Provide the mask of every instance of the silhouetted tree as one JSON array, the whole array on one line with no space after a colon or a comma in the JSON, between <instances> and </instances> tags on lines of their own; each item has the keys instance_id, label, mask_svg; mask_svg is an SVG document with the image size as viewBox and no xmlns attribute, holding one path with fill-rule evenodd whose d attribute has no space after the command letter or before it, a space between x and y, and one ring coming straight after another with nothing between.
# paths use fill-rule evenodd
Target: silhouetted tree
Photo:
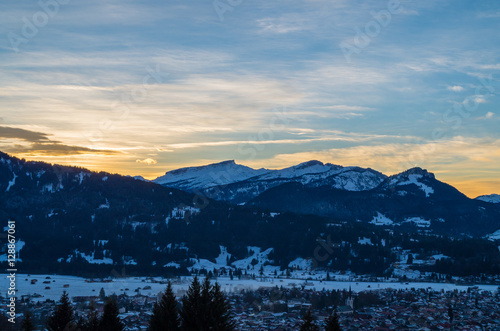
<instances>
[{"instance_id":1,"label":"silhouetted tree","mask_svg":"<svg viewBox=\"0 0 500 331\"><path fill-rule=\"evenodd\" d=\"M124 326L120 319L118 315L119 313L118 306L115 299L110 298L107 302L104 307L103 314L100 321L99 326L99 331L124 331Z\"/></svg>"},{"instance_id":2,"label":"silhouetted tree","mask_svg":"<svg viewBox=\"0 0 500 331\"><path fill-rule=\"evenodd\" d=\"M327 321L326 319L325 331L340 331L342 330L340 325L338 315L336 311L334 311L334 313L328 317Z\"/></svg>"},{"instance_id":3,"label":"silhouetted tree","mask_svg":"<svg viewBox=\"0 0 500 331\"><path fill-rule=\"evenodd\" d=\"M64 331L66 327L70 326L73 321L74 316L73 309L69 300L68 294L65 290L62 295L58 305L56 306L55 310L52 315L48 317L47 323L47 327L49 331Z\"/></svg>"},{"instance_id":4,"label":"silhouetted tree","mask_svg":"<svg viewBox=\"0 0 500 331\"><path fill-rule=\"evenodd\" d=\"M193 331L211 330L226 331L234 330L234 322L231 317L231 307L227 299L222 292L219 284L216 283L212 286L208 277L201 286L196 276L192 282L188 290L187 295L182 298L183 305L181 312L182 330Z\"/></svg>"},{"instance_id":5,"label":"silhouetted tree","mask_svg":"<svg viewBox=\"0 0 500 331\"><path fill-rule=\"evenodd\" d=\"M412 264L414 259L412 254L409 254L407 258L407 264Z\"/></svg>"},{"instance_id":6,"label":"silhouetted tree","mask_svg":"<svg viewBox=\"0 0 500 331\"><path fill-rule=\"evenodd\" d=\"M170 283L169 281L166 290L162 293L161 298L158 302L155 303L148 330L151 331L180 330L180 320L178 312L177 302Z\"/></svg>"},{"instance_id":7,"label":"silhouetted tree","mask_svg":"<svg viewBox=\"0 0 500 331\"><path fill-rule=\"evenodd\" d=\"M200 296L200 323L208 328L212 323L212 299L213 301L212 292L212 288L211 283L208 276L206 277L201 287Z\"/></svg>"},{"instance_id":8,"label":"silhouetted tree","mask_svg":"<svg viewBox=\"0 0 500 331\"><path fill-rule=\"evenodd\" d=\"M23 331L31 331L35 330L32 319L30 311L26 311L24 315L24 317L21 324L21 327Z\"/></svg>"},{"instance_id":9,"label":"silhouetted tree","mask_svg":"<svg viewBox=\"0 0 500 331\"><path fill-rule=\"evenodd\" d=\"M299 330L302 331L319 331L319 327L314 323L313 318L311 311L311 309L308 309L308 310L304 316L303 319L302 323Z\"/></svg>"},{"instance_id":10,"label":"silhouetted tree","mask_svg":"<svg viewBox=\"0 0 500 331\"><path fill-rule=\"evenodd\" d=\"M96 309L95 308L95 303L93 302L92 301L89 314L86 317L86 319L81 319L81 321L79 321L78 326L79 327L81 331L94 331L99 330L99 326L100 322L98 313Z\"/></svg>"},{"instance_id":11,"label":"silhouetted tree","mask_svg":"<svg viewBox=\"0 0 500 331\"><path fill-rule=\"evenodd\" d=\"M102 300L104 300L106 297L104 288L101 288L99 294L99 298Z\"/></svg>"},{"instance_id":12,"label":"silhouetted tree","mask_svg":"<svg viewBox=\"0 0 500 331\"><path fill-rule=\"evenodd\" d=\"M180 314L182 323L183 330L188 331L195 331L204 330L205 325L201 324L202 319L201 298L201 286L197 277L195 276L186 294L182 299L182 309Z\"/></svg>"},{"instance_id":13,"label":"silhouetted tree","mask_svg":"<svg viewBox=\"0 0 500 331\"><path fill-rule=\"evenodd\" d=\"M235 324L231 316L231 306L229 302L221 290L220 285L216 282L212 289L212 300L210 309L211 317L211 323L214 330L227 331L235 329Z\"/></svg>"},{"instance_id":14,"label":"silhouetted tree","mask_svg":"<svg viewBox=\"0 0 500 331\"><path fill-rule=\"evenodd\" d=\"M448 314L450 323L453 323L454 314L453 310L451 306L449 306L448 310Z\"/></svg>"}]
</instances>

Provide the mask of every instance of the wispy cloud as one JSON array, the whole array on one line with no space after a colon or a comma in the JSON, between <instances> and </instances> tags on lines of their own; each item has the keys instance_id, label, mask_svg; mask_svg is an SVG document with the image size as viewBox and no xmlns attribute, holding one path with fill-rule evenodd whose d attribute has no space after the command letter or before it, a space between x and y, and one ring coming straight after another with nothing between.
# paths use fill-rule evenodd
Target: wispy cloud
<instances>
[{"instance_id":1,"label":"wispy cloud","mask_svg":"<svg viewBox=\"0 0 500 331\"><path fill-rule=\"evenodd\" d=\"M464 91L464 87L457 85L453 85L455 86L448 86L447 89L454 92L460 92Z\"/></svg>"},{"instance_id":2,"label":"wispy cloud","mask_svg":"<svg viewBox=\"0 0 500 331\"><path fill-rule=\"evenodd\" d=\"M495 114L492 112L487 112L485 115L477 118L479 120L488 120L494 118Z\"/></svg>"},{"instance_id":3,"label":"wispy cloud","mask_svg":"<svg viewBox=\"0 0 500 331\"><path fill-rule=\"evenodd\" d=\"M49 140L48 135L44 133L27 130L19 128L0 126L0 138L14 139L18 139L30 142L38 142L43 141L48 142Z\"/></svg>"},{"instance_id":4,"label":"wispy cloud","mask_svg":"<svg viewBox=\"0 0 500 331\"><path fill-rule=\"evenodd\" d=\"M373 108L363 106L347 105L334 105L330 106L326 106L322 107L319 108L335 110L350 111L366 111L373 110Z\"/></svg>"},{"instance_id":5,"label":"wispy cloud","mask_svg":"<svg viewBox=\"0 0 500 331\"><path fill-rule=\"evenodd\" d=\"M89 154L106 154L110 155L115 154L119 154L119 152L114 150L94 149L82 146L76 146L65 144L59 141L53 140L49 138L49 134L17 128L1 126L0 129L0 137L5 140L0 140L0 149L10 153L14 153L21 156L43 155L50 156L72 155Z\"/></svg>"},{"instance_id":6,"label":"wispy cloud","mask_svg":"<svg viewBox=\"0 0 500 331\"><path fill-rule=\"evenodd\" d=\"M308 19L308 18L298 14L288 15L275 18L271 18L271 17L259 19L257 21L257 25L262 33L272 33L283 34L300 31L309 30L313 29L313 25Z\"/></svg>"},{"instance_id":7,"label":"wispy cloud","mask_svg":"<svg viewBox=\"0 0 500 331\"><path fill-rule=\"evenodd\" d=\"M415 137L368 134L354 133L350 133L334 130L315 130L296 128L292 128L286 131L294 132L298 132L300 136L307 135L307 137L296 138L292 139L282 139L266 140L268 139L254 140L218 141L206 142L184 143L171 144L166 146L167 149L180 149L206 147L222 146L241 145L288 145L303 144L315 142L333 142L337 141L350 142L357 142L357 143L377 140L381 139L402 140L415 139Z\"/></svg>"},{"instance_id":8,"label":"wispy cloud","mask_svg":"<svg viewBox=\"0 0 500 331\"><path fill-rule=\"evenodd\" d=\"M496 11L498 12L484 12L477 14L477 17L482 18L499 18L500 16L500 11Z\"/></svg>"},{"instance_id":9,"label":"wispy cloud","mask_svg":"<svg viewBox=\"0 0 500 331\"><path fill-rule=\"evenodd\" d=\"M141 159L136 160L137 163L141 163L149 165L153 165L158 163L155 159L149 158L145 158L147 159L139 160Z\"/></svg>"}]
</instances>

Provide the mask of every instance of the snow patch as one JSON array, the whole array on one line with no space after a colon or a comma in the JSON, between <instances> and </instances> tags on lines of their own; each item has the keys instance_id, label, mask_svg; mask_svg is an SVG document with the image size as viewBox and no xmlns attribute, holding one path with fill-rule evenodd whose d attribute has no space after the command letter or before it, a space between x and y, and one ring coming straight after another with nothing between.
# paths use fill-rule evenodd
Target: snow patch
<instances>
[{"instance_id":1,"label":"snow patch","mask_svg":"<svg viewBox=\"0 0 500 331\"><path fill-rule=\"evenodd\" d=\"M145 222L141 222L133 221L135 222L130 222L130 224L132 227L133 231L135 231L135 230L138 226L142 226L148 224Z\"/></svg>"},{"instance_id":2,"label":"snow patch","mask_svg":"<svg viewBox=\"0 0 500 331\"><path fill-rule=\"evenodd\" d=\"M106 199L106 203L105 204L101 204L98 208L99 209L109 209L110 207L109 201Z\"/></svg>"},{"instance_id":3,"label":"snow patch","mask_svg":"<svg viewBox=\"0 0 500 331\"><path fill-rule=\"evenodd\" d=\"M487 239L491 241L500 240L500 229L498 230L493 233L486 236Z\"/></svg>"},{"instance_id":4,"label":"snow patch","mask_svg":"<svg viewBox=\"0 0 500 331\"><path fill-rule=\"evenodd\" d=\"M368 223L373 224L378 226L391 225L395 223L390 219L384 215L379 212L377 212L377 216L376 216Z\"/></svg>"},{"instance_id":5,"label":"snow patch","mask_svg":"<svg viewBox=\"0 0 500 331\"><path fill-rule=\"evenodd\" d=\"M407 218L401 223L412 223L416 225L417 227L426 228L430 227L431 223L431 221L430 220L426 220L422 218L418 217L409 217L411 218Z\"/></svg>"},{"instance_id":6,"label":"snow patch","mask_svg":"<svg viewBox=\"0 0 500 331\"><path fill-rule=\"evenodd\" d=\"M500 203L500 195L496 194L492 194L490 195L485 195L477 197L476 200L478 200L491 203Z\"/></svg>"},{"instance_id":7,"label":"snow patch","mask_svg":"<svg viewBox=\"0 0 500 331\"><path fill-rule=\"evenodd\" d=\"M113 260L111 258L95 259L94 257L95 253L93 251L90 256L82 252L75 251L75 254L78 254L88 262L91 264L113 264ZM72 257L68 258L67 262L71 262L71 258Z\"/></svg>"},{"instance_id":8,"label":"snow patch","mask_svg":"<svg viewBox=\"0 0 500 331\"><path fill-rule=\"evenodd\" d=\"M369 238L363 237L365 238L358 238L358 244L363 245L369 245L373 246L373 243L372 243L370 238Z\"/></svg>"},{"instance_id":9,"label":"snow patch","mask_svg":"<svg viewBox=\"0 0 500 331\"><path fill-rule=\"evenodd\" d=\"M171 212L171 216L166 219L167 225L170 218L175 219L184 219L187 212L191 215L197 214L200 213L200 209L194 207L186 206L184 207L175 207Z\"/></svg>"},{"instance_id":10,"label":"snow patch","mask_svg":"<svg viewBox=\"0 0 500 331\"><path fill-rule=\"evenodd\" d=\"M273 248L269 248L262 252L260 247L250 246L246 248L254 253L252 255L244 259L233 262L231 265L237 268L245 269L249 268L259 270L262 265L262 267L267 263L271 263L268 256L273 250ZM255 265L252 264L254 261Z\"/></svg>"},{"instance_id":11,"label":"snow patch","mask_svg":"<svg viewBox=\"0 0 500 331\"><path fill-rule=\"evenodd\" d=\"M298 268L302 270L311 270L312 268L313 263L310 259L298 258L294 259L296 260L291 261L288 265L289 268L293 267L297 269Z\"/></svg>"},{"instance_id":12,"label":"snow patch","mask_svg":"<svg viewBox=\"0 0 500 331\"><path fill-rule=\"evenodd\" d=\"M47 184L43 186L42 191L42 192L46 193L44 192L50 193L54 193L55 189L54 191L53 184L51 183L49 184Z\"/></svg>"},{"instance_id":13,"label":"snow patch","mask_svg":"<svg viewBox=\"0 0 500 331\"><path fill-rule=\"evenodd\" d=\"M227 263L230 259L232 255L228 252L226 247L221 245L220 248L220 252L219 256L215 259L215 263L205 259L191 259L191 261L195 263L188 270L205 269L209 271L215 269L227 268L229 267Z\"/></svg>"},{"instance_id":14,"label":"snow patch","mask_svg":"<svg viewBox=\"0 0 500 331\"><path fill-rule=\"evenodd\" d=\"M445 255L441 254L435 254L437 255L433 255L430 257L436 259L434 260L447 259L451 259L451 258Z\"/></svg>"},{"instance_id":15,"label":"snow patch","mask_svg":"<svg viewBox=\"0 0 500 331\"><path fill-rule=\"evenodd\" d=\"M423 178L423 176L419 174L410 174L407 181L398 183L399 186L408 185L413 184L419 187L426 195L426 197L429 197L431 193L432 195L434 192L434 188L430 187L419 181L419 179Z\"/></svg>"},{"instance_id":16,"label":"snow patch","mask_svg":"<svg viewBox=\"0 0 500 331\"><path fill-rule=\"evenodd\" d=\"M76 179L78 182L80 186L83 182L83 181L86 177L90 177L90 174L89 173L81 172L76 175Z\"/></svg>"},{"instance_id":17,"label":"snow patch","mask_svg":"<svg viewBox=\"0 0 500 331\"><path fill-rule=\"evenodd\" d=\"M15 173L13 173L13 177L14 176L12 180L10 181L9 182L8 187L7 187L5 192L8 192L9 191L11 187L15 185L15 182L17 177Z\"/></svg>"},{"instance_id":18,"label":"snow patch","mask_svg":"<svg viewBox=\"0 0 500 331\"><path fill-rule=\"evenodd\" d=\"M124 265L137 265L137 262L133 259L127 259L123 258L123 261Z\"/></svg>"}]
</instances>

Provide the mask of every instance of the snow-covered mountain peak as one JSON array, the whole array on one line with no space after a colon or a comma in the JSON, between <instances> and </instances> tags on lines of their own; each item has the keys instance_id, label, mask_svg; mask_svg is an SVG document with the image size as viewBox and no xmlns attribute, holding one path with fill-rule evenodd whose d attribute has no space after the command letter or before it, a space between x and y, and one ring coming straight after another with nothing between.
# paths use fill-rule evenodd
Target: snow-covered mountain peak
<instances>
[{"instance_id":1,"label":"snow-covered mountain peak","mask_svg":"<svg viewBox=\"0 0 500 331\"><path fill-rule=\"evenodd\" d=\"M405 171L399 174L389 177L388 185L391 187L401 186L414 185L424 192L427 198L434 193L434 189L430 185L429 181L435 180L435 177L433 173L429 173L427 170L417 167Z\"/></svg>"},{"instance_id":2,"label":"snow-covered mountain peak","mask_svg":"<svg viewBox=\"0 0 500 331\"><path fill-rule=\"evenodd\" d=\"M492 194L490 195L485 195L479 196L476 198L474 199L479 200L486 202L493 203L499 203L500 205L500 195L496 194Z\"/></svg>"},{"instance_id":3,"label":"snow-covered mountain peak","mask_svg":"<svg viewBox=\"0 0 500 331\"><path fill-rule=\"evenodd\" d=\"M403 172L396 176L402 176L417 175L428 178L433 179L435 179L435 175L434 174L429 172L425 169L423 169L419 167L414 167Z\"/></svg>"},{"instance_id":4,"label":"snow-covered mountain peak","mask_svg":"<svg viewBox=\"0 0 500 331\"><path fill-rule=\"evenodd\" d=\"M388 177L374 170L357 167L345 167L315 160L311 160L286 168L277 170L261 169L254 169L237 164L233 161L226 161L199 167L190 167L171 171L153 181L162 185L176 188L187 191L206 190L208 196L216 199L227 200L237 203L245 203L268 189L290 182L297 182L309 187L330 187L342 190L353 191L359 191L370 190L380 185Z\"/></svg>"},{"instance_id":5,"label":"snow-covered mountain peak","mask_svg":"<svg viewBox=\"0 0 500 331\"><path fill-rule=\"evenodd\" d=\"M314 160L305 162L286 168L278 170L270 171L266 173L258 178L260 180L265 180L281 178L294 178L309 174L315 174L324 173L328 171L332 170L333 167L338 167L330 164L324 164L319 161Z\"/></svg>"},{"instance_id":6,"label":"snow-covered mountain peak","mask_svg":"<svg viewBox=\"0 0 500 331\"><path fill-rule=\"evenodd\" d=\"M401 182L405 182L412 178L414 179L418 179L420 181L425 179L429 179L433 180L435 179L435 175L434 174L429 172L425 169L423 169L419 167L415 167L407 170L398 174L391 176L390 177L390 181L391 185L397 184Z\"/></svg>"},{"instance_id":7,"label":"snow-covered mountain peak","mask_svg":"<svg viewBox=\"0 0 500 331\"><path fill-rule=\"evenodd\" d=\"M304 162L299 164L295 166L293 166L297 169L306 168L316 166L324 166L324 164L320 161L315 160L311 160L311 161Z\"/></svg>"},{"instance_id":8,"label":"snow-covered mountain peak","mask_svg":"<svg viewBox=\"0 0 500 331\"><path fill-rule=\"evenodd\" d=\"M213 167L220 166L229 166L236 165L236 162L233 160L225 160L227 161L223 161L216 163L205 166L203 167L207 167L211 166Z\"/></svg>"},{"instance_id":9,"label":"snow-covered mountain peak","mask_svg":"<svg viewBox=\"0 0 500 331\"><path fill-rule=\"evenodd\" d=\"M269 172L271 170L263 169L256 170L246 166L236 164L234 160L230 160L217 163L195 167L188 167L170 171L163 176L157 178L153 182L163 185L173 185L182 189L205 188L232 183L236 181L240 181Z\"/></svg>"}]
</instances>

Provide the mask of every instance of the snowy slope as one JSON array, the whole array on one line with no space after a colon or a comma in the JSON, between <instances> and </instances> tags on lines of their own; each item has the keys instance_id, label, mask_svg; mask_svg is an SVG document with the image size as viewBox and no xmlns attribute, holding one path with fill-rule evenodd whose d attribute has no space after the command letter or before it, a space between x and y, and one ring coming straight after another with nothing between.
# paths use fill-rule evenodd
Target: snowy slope
<instances>
[{"instance_id":1,"label":"snowy slope","mask_svg":"<svg viewBox=\"0 0 500 331\"><path fill-rule=\"evenodd\" d=\"M357 167L344 167L312 160L290 167L277 170L260 169L256 170L242 165L238 165L232 160L200 167L185 168L168 172L154 181L155 183L188 191L202 190L210 197L220 200L230 201L234 203L245 203L269 189L286 183L297 182L309 187L320 187L325 186L348 191L361 191L373 189L382 183L388 177L376 171Z\"/></svg>"},{"instance_id":2,"label":"snowy slope","mask_svg":"<svg viewBox=\"0 0 500 331\"><path fill-rule=\"evenodd\" d=\"M500 195L496 194L492 194L490 195L486 195L480 196L474 199L479 200L486 202L493 203L500 203Z\"/></svg>"},{"instance_id":3,"label":"snowy slope","mask_svg":"<svg viewBox=\"0 0 500 331\"><path fill-rule=\"evenodd\" d=\"M334 169L340 169L343 167L334 165L328 163L324 165L322 162L313 160L314 161L310 161L302 163L301 164L279 170L271 171L259 176L257 180L268 180L282 178L288 178L286 179L294 178L309 174L314 174L325 173Z\"/></svg>"},{"instance_id":4,"label":"snowy slope","mask_svg":"<svg viewBox=\"0 0 500 331\"><path fill-rule=\"evenodd\" d=\"M308 187L330 186L331 187L351 191L359 191L372 189L379 185L386 177L382 174L370 169L365 169L357 167L344 167L328 163L324 164L318 161L309 161L295 166L275 171L259 176L250 179L251 182L264 181L270 181L282 179L288 179L292 181L298 182Z\"/></svg>"},{"instance_id":5,"label":"snowy slope","mask_svg":"<svg viewBox=\"0 0 500 331\"><path fill-rule=\"evenodd\" d=\"M373 217L373 219L368 223L381 226L390 225L394 224L394 222L386 216L383 214L379 212L377 212L377 215Z\"/></svg>"},{"instance_id":6,"label":"snowy slope","mask_svg":"<svg viewBox=\"0 0 500 331\"><path fill-rule=\"evenodd\" d=\"M201 189L219 185L224 185L238 181L241 181L270 171L266 169L260 169L256 170L245 166L236 164L233 160L198 167L191 167L183 168L167 172L166 174L154 180L155 183L167 186L170 186L186 190Z\"/></svg>"},{"instance_id":7,"label":"snowy slope","mask_svg":"<svg viewBox=\"0 0 500 331\"><path fill-rule=\"evenodd\" d=\"M487 239L491 241L500 240L500 229L498 230L493 233L486 236Z\"/></svg>"},{"instance_id":8,"label":"snowy slope","mask_svg":"<svg viewBox=\"0 0 500 331\"><path fill-rule=\"evenodd\" d=\"M436 192L432 186L432 185L436 180L434 174L430 173L423 169L419 168L413 168L399 174L391 176L388 180L384 185L386 189L395 190L399 191L401 196L406 195L405 187L409 187L411 190L416 188L425 194L425 197L429 197Z\"/></svg>"}]
</instances>

